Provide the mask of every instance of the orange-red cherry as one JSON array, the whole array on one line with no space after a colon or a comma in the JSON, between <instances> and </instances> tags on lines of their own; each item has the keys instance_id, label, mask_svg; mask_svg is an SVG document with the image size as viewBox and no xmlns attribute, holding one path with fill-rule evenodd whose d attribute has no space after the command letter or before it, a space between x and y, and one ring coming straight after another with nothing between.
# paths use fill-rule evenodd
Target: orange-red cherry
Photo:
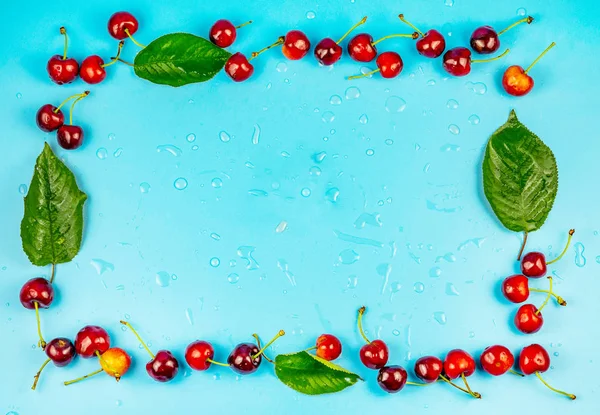
<instances>
[{"instance_id":1,"label":"orange-red cherry","mask_svg":"<svg viewBox=\"0 0 600 415\"><path fill-rule=\"evenodd\" d=\"M316 355L326 360L331 361L337 359L341 355L342 351L342 345L340 341L336 336L329 334L322 334L317 338L316 343Z\"/></svg>"}]
</instances>

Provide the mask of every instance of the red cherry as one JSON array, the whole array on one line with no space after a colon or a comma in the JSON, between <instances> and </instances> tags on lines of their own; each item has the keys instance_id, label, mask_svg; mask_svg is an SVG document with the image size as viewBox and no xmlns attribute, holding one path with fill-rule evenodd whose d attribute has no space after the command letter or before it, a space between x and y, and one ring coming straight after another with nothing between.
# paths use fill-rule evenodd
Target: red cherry
<instances>
[{"instance_id":1,"label":"red cherry","mask_svg":"<svg viewBox=\"0 0 600 415\"><path fill-rule=\"evenodd\" d=\"M469 49L462 47L456 47L458 48L451 49L446 52L443 57L443 66L445 70L449 73L454 76L465 76L470 73L471 69L471 53Z\"/></svg>"},{"instance_id":2,"label":"red cherry","mask_svg":"<svg viewBox=\"0 0 600 415\"><path fill-rule=\"evenodd\" d=\"M511 275L505 279L502 284L502 292L505 298L514 303L521 303L527 300L530 294L528 283L528 278L523 275Z\"/></svg>"},{"instance_id":3,"label":"red cherry","mask_svg":"<svg viewBox=\"0 0 600 415\"><path fill-rule=\"evenodd\" d=\"M514 364L514 357L511 351L504 346L498 345L493 345L485 349L480 358L480 360L483 370L494 376L498 376L502 375L511 369Z\"/></svg>"},{"instance_id":4,"label":"red cherry","mask_svg":"<svg viewBox=\"0 0 600 415\"><path fill-rule=\"evenodd\" d=\"M84 133L82 128L78 126L74 125L62 125L57 131L57 136L58 144L63 148L67 150L71 150L79 148L83 144Z\"/></svg>"},{"instance_id":5,"label":"red cherry","mask_svg":"<svg viewBox=\"0 0 600 415\"><path fill-rule=\"evenodd\" d=\"M41 107L38 111L36 115L36 122L38 126L42 131L49 132L53 131L57 129L64 124L64 115L62 111L58 108L50 104L46 104Z\"/></svg>"},{"instance_id":6,"label":"red cherry","mask_svg":"<svg viewBox=\"0 0 600 415\"><path fill-rule=\"evenodd\" d=\"M214 350L213 346L209 343L205 341L195 341L189 345L186 349L185 354L185 359L189 366L194 370L203 371L208 369L214 356Z\"/></svg>"},{"instance_id":7,"label":"red cherry","mask_svg":"<svg viewBox=\"0 0 600 415\"><path fill-rule=\"evenodd\" d=\"M378 339L373 341L370 341L365 334L362 327L362 319L363 315L366 311L366 307L362 306L358 311L358 315L357 324L359 332L367 344L361 347L359 354L361 362L367 367L371 369L381 369L386 365L389 357L389 353L387 345L383 341Z\"/></svg>"},{"instance_id":8,"label":"red cherry","mask_svg":"<svg viewBox=\"0 0 600 415\"><path fill-rule=\"evenodd\" d=\"M130 13L125 11L121 11L113 14L109 19L108 24L108 28L109 34L113 37L118 40L122 40L136 33L139 27L137 19Z\"/></svg>"},{"instance_id":9,"label":"red cherry","mask_svg":"<svg viewBox=\"0 0 600 415\"><path fill-rule=\"evenodd\" d=\"M230 56L225 65L225 71L233 81L237 82L241 82L246 80L252 76L254 69L253 65L249 61L244 55L238 52Z\"/></svg>"},{"instance_id":10,"label":"red cherry","mask_svg":"<svg viewBox=\"0 0 600 415\"><path fill-rule=\"evenodd\" d=\"M356 61L361 62L369 62L373 60L377 55L377 49L373 42L373 38L370 34L364 33L360 33L352 38L348 43L348 52L351 58Z\"/></svg>"},{"instance_id":11,"label":"red cherry","mask_svg":"<svg viewBox=\"0 0 600 415\"><path fill-rule=\"evenodd\" d=\"M179 365L178 361L170 351L164 350L159 350L151 361L146 364L146 370L150 377L157 381L162 383L171 381L177 374L179 369Z\"/></svg>"},{"instance_id":12,"label":"red cherry","mask_svg":"<svg viewBox=\"0 0 600 415\"><path fill-rule=\"evenodd\" d=\"M389 393L394 393L398 392L403 389L407 382L407 372L403 367L399 366L385 366L379 370L377 379L378 383L383 390Z\"/></svg>"},{"instance_id":13,"label":"red cherry","mask_svg":"<svg viewBox=\"0 0 600 415\"><path fill-rule=\"evenodd\" d=\"M399 54L395 52L388 51L384 52L377 57L376 63L383 78L393 78L399 75L403 68L403 62Z\"/></svg>"},{"instance_id":14,"label":"red cherry","mask_svg":"<svg viewBox=\"0 0 600 415\"><path fill-rule=\"evenodd\" d=\"M476 366L475 361L471 355L465 351L460 349L456 349L449 351L444 362L444 373L451 379L455 379L462 376L469 377L475 372Z\"/></svg>"},{"instance_id":15,"label":"red cherry","mask_svg":"<svg viewBox=\"0 0 600 415\"><path fill-rule=\"evenodd\" d=\"M547 351L540 344L532 344L525 347L521 350L519 358L519 366L522 373L528 375L535 374L545 386L555 392L568 397L573 400L577 399L575 395L553 388L541 377L541 373L546 372L550 366L550 357Z\"/></svg>"},{"instance_id":16,"label":"red cherry","mask_svg":"<svg viewBox=\"0 0 600 415\"><path fill-rule=\"evenodd\" d=\"M359 26L365 23L367 19L366 15L362 20L350 28L337 42L330 38L326 38L320 41L315 47L314 54L317 60L323 65L330 66L337 62L341 58L343 51L339 44L354 30Z\"/></svg>"},{"instance_id":17,"label":"red cherry","mask_svg":"<svg viewBox=\"0 0 600 415\"><path fill-rule=\"evenodd\" d=\"M540 278L546 275L547 269L546 259L544 254L540 252L528 252L523 258L521 262L521 269L522 273L528 277L535 278Z\"/></svg>"},{"instance_id":18,"label":"red cherry","mask_svg":"<svg viewBox=\"0 0 600 415\"><path fill-rule=\"evenodd\" d=\"M302 32L298 30L291 30L286 34L284 42L282 48L282 52L287 59L294 60L298 60L304 57L310 50L311 45L309 40L307 36Z\"/></svg>"},{"instance_id":19,"label":"red cherry","mask_svg":"<svg viewBox=\"0 0 600 415\"><path fill-rule=\"evenodd\" d=\"M491 54L498 50L500 46L499 36L516 26L522 23L532 23L534 19L530 16L529 16L514 23L505 29L498 33L490 26L483 26L476 29L471 35L470 44L474 51L480 54Z\"/></svg>"},{"instance_id":20,"label":"red cherry","mask_svg":"<svg viewBox=\"0 0 600 415\"><path fill-rule=\"evenodd\" d=\"M530 304L525 304L518 309L514 319L514 322L517 329L523 333L528 334L536 333L540 330L542 326L544 321L541 313L534 305Z\"/></svg>"},{"instance_id":21,"label":"red cherry","mask_svg":"<svg viewBox=\"0 0 600 415\"><path fill-rule=\"evenodd\" d=\"M235 27L229 20L224 19L220 19L215 22L211 28L209 32L209 38L211 42L218 46L222 48L228 47L232 45L236 39L237 35L237 29L252 23L252 21L249 21Z\"/></svg>"},{"instance_id":22,"label":"red cherry","mask_svg":"<svg viewBox=\"0 0 600 415\"><path fill-rule=\"evenodd\" d=\"M43 308L45 309L49 308L53 301L54 297L54 289L51 283L46 278L33 278L26 282L21 289L19 297L21 304L28 309L35 309L37 304L39 308Z\"/></svg>"},{"instance_id":23,"label":"red cherry","mask_svg":"<svg viewBox=\"0 0 600 415\"><path fill-rule=\"evenodd\" d=\"M316 343L316 355L321 358L330 361L337 359L341 355L342 351L342 344L338 338L330 334L322 334L317 338Z\"/></svg>"},{"instance_id":24,"label":"red cherry","mask_svg":"<svg viewBox=\"0 0 600 415\"><path fill-rule=\"evenodd\" d=\"M79 74L83 81L89 84L97 84L101 82L105 79L106 75L106 71L104 68L104 62L100 56L96 55L92 55L83 60L81 65Z\"/></svg>"},{"instance_id":25,"label":"red cherry","mask_svg":"<svg viewBox=\"0 0 600 415\"><path fill-rule=\"evenodd\" d=\"M80 356L84 358L90 358L95 356L98 354L102 355L104 353L110 348L110 337L106 331L102 327L90 325L82 328L77 334L75 340L75 349Z\"/></svg>"},{"instance_id":26,"label":"red cherry","mask_svg":"<svg viewBox=\"0 0 600 415\"><path fill-rule=\"evenodd\" d=\"M79 71L79 65L75 59L67 57L68 45L68 36L65 28L61 26L60 32L64 37L64 48L63 55L55 55L50 58L47 64L47 71L52 81L59 85L71 83L77 76Z\"/></svg>"},{"instance_id":27,"label":"red cherry","mask_svg":"<svg viewBox=\"0 0 600 415\"><path fill-rule=\"evenodd\" d=\"M415 30L420 37L416 43L416 47L419 54L429 58L437 58L444 52L446 44L444 36L438 30L431 29L424 34L415 26L406 20L403 14L399 14L399 19Z\"/></svg>"},{"instance_id":28,"label":"red cherry","mask_svg":"<svg viewBox=\"0 0 600 415\"><path fill-rule=\"evenodd\" d=\"M524 70L521 66L515 65L508 67L503 75L502 82L503 87L507 93L513 96L523 96L529 93L534 88L534 81L532 77L528 75L528 74L531 69L549 50L556 45L553 41L548 48L526 69Z\"/></svg>"},{"instance_id":29,"label":"red cherry","mask_svg":"<svg viewBox=\"0 0 600 415\"><path fill-rule=\"evenodd\" d=\"M66 366L75 358L76 354L75 346L73 344L68 338L56 338L48 342L45 352L48 358L43 364L34 377L34 381L31 389L35 390L42 372L48 363L51 362L58 367L62 367Z\"/></svg>"},{"instance_id":30,"label":"red cherry","mask_svg":"<svg viewBox=\"0 0 600 415\"><path fill-rule=\"evenodd\" d=\"M443 362L438 358L434 356L427 356L419 358L415 363L414 371L416 376L420 379L426 383L433 383L437 381L441 374L443 370Z\"/></svg>"},{"instance_id":31,"label":"red cherry","mask_svg":"<svg viewBox=\"0 0 600 415\"><path fill-rule=\"evenodd\" d=\"M237 345L228 357L228 363L233 371L240 374L250 374L256 372L262 361L262 356L259 352L259 348L257 345L250 343L242 343Z\"/></svg>"}]
</instances>

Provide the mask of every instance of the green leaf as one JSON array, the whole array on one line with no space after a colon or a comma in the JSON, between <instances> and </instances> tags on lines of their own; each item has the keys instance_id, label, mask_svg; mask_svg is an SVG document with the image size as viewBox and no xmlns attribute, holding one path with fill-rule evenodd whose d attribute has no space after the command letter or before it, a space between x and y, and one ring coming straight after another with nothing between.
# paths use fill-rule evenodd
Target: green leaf
<instances>
[{"instance_id":1,"label":"green leaf","mask_svg":"<svg viewBox=\"0 0 600 415\"><path fill-rule=\"evenodd\" d=\"M165 35L155 40L137 54L134 61L134 70L137 76L157 84L162 84L177 87L192 83L204 82L214 77L224 66L231 54L227 51L218 47L206 39L188 33L175 33Z\"/></svg>"},{"instance_id":2,"label":"green leaf","mask_svg":"<svg viewBox=\"0 0 600 415\"><path fill-rule=\"evenodd\" d=\"M483 162L483 184L486 197L499 220L508 229L517 232L530 232L539 229L545 221L553 205L558 189L558 171L555 157L547 145L518 120L516 113L512 110L507 122L492 134L488 142Z\"/></svg>"},{"instance_id":3,"label":"green leaf","mask_svg":"<svg viewBox=\"0 0 600 415\"><path fill-rule=\"evenodd\" d=\"M69 262L77 255L82 241L83 223L83 206L87 196L77 186L73 173L53 153L50 146L46 143L42 152L37 159L29 190L24 200L24 215L21 225L21 236L23 249L33 265L41 266Z\"/></svg>"},{"instance_id":4,"label":"green leaf","mask_svg":"<svg viewBox=\"0 0 600 415\"><path fill-rule=\"evenodd\" d=\"M289 387L299 392L310 395L315 395L338 392L356 383L358 379L362 380L358 375L330 362L308 353L304 351L292 354L278 355L275 360L275 372L280 381Z\"/></svg>"}]
</instances>

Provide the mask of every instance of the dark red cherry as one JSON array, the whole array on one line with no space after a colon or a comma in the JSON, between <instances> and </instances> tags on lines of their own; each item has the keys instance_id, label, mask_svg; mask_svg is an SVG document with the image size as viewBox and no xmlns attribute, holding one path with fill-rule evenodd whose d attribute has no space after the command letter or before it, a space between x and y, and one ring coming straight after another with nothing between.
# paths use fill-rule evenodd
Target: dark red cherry
<instances>
[{"instance_id":1,"label":"dark red cherry","mask_svg":"<svg viewBox=\"0 0 600 415\"><path fill-rule=\"evenodd\" d=\"M433 383L437 381L441 374L443 370L443 362L438 358L434 356L427 356L419 358L415 363L414 371L416 376L420 379L426 383Z\"/></svg>"},{"instance_id":2,"label":"dark red cherry","mask_svg":"<svg viewBox=\"0 0 600 415\"><path fill-rule=\"evenodd\" d=\"M118 40L122 40L127 38L128 34L132 35L136 33L139 27L137 19L130 13L125 11L121 11L113 14L109 19L108 24L108 28L109 34L113 37Z\"/></svg>"},{"instance_id":3,"label":"dark red cherry","mask_svg":"<svg viewBox=\"0 0 600 415\"><path fill-rule=\"evenodd\" d=\"M241 82L247 80L252 75L254 71L254 67L242 53L238 52L230 56L225 65L225 71L229 76L230 78L236 82Z\"/></svg>"},{"instance_id":4,"label":"dark red cherry","mask_svg":"<svg viewBox=\"0 0 600 415\"><path fill-rule=\"evenodd\" d=\"M102 354L110 348L110 336L104 328L97 326L90 325L82 328L77 334L75 340L75 347L78 354L84 358L90 358L96 356L97 353Z\"/></svg>"},{"instance_id":5,"label":"dark red cherry","mask_svg":"<svg viewBox=\"0 0 600 415\"><path fill-rule=\"evenodd\" d=\"M468 75L471 70L471 52L469 49L462 47L456 47L458 48L451 49L446 52L443 57L443 66L446 71L452 75L457 77L464 76Z\"/></svg>"},{"instance_id":6,"label":"dark red cherry","mask_svg":"<svg viewBox=\"0 0 600 415\"><path fill-rule=\"evenodd\" d=\"M465 378L470 376L476 371L476 363L472 356L464 350L456 349L449 351L444 362L444 372L448 378L453 379L460 377L464 374Z\"/></svg>"},{"instance_id":7,"label":"dark red cherry","mask_svg":"<svg viewBox=\"0 0 600 415\"><path fill-rule=\"evenodd\" d=\"M541 313L537 308L537 307L531 304L525 304L520 307L515 315L514 322L517 329L523 333L528 334L536 333L540 330L542 326L544 321Z\"/></svg>"},{"instance_id":8,"label":"dark red cherry","mask_svg":"<svg viewBox=\"0 0 600 415\"><path fill-rule=\"evenodd\" d=\"M67 365L75 358L76 354L76 350L73 344L70 339L64 338L56 338L48 342L46 347L45 352L49 359L51 359L54 364L59 367L63 367Z\"/></svg>"},{"instance_id":9,"label":"dark red cherry","mask_svg":"<svg viewBox=\"0 0 600 415\"><path fill-rule=\"evenodd\" d=\"M444 52L446 45L444 36L437 30L432 29L428 31L417 40L416 45L417 51L422 55L429 58L437 58Z\"/></svg>"},{"instance_id":10,"label":"dark red cherry","mask_svg":"<svg viewBox=\"0 0 600 415\"><path fill-rule=\"evenodd\" d=\"M388 348L384 341L378 339L370 342L361 347L359 355L362 363L367 367L371 369L380 369L386 365L389 357L389 353Z\"/></svg>"},{"instance_id":11,"label":"dark red cherry","mask_svg":"<svg viewBox=\"0 0 600 415\"><path fill-rule=\"evenodd\" d=\"M49 60L47 64L47 70L51 80L60 85L71 83L77 77L79 70L79 65L75 59L71 58L64 58L60 55L54 55Z\"/></svg>"},{"instance_id":12,"label":"dark red cherry","mask_svg":"<svg viewBox=\"0 0 600 415\"><path fill-rule=\"evenodd\" d=\"M250 374L256 371L260 365L262 360L262 355L259 355L259 349L257 345L252 343L241 343L236 346L229 356L227 361L232 370L240 374Z\"/></svg>"},{"instance_id":13,"label":"dark red cherry","mask_svg":"<svg viewBox=\"0 0 600 415\"><path fill-rule=\"evenodd\" d=\"M214 356L214 350L213 346L209 343L205 341L195 341L187 346L185 353L185 359L189 366L194 370L203 371L208 369Z\"/></svg>"},{"instance_id":14,"label":"dark red cherry","mask_svg":"<svg viewBox=\"0 0 600 415\"><path fill-rule=\"evenodd\" d=\"M342 351L342 345L340 341L337 337L330 334L322 334L317 338L316 343L316 355L326 360L331 361L337 359L341 355Z\"/></svg>"},{"instance_id":15,"label":"dark red cherry","mask_svg":"<svg viewBox=\"0 0 600 415\"><path fill-rule=\"evenodd\" d=\"M174 378L177 374L179 369L179 364L177 360L170 351L165 350L161 350L156 353L154 358L146 364L146 370L150 377L159 382L168 382Z\"/></svg>"},{"instance_id":16,"label":"dark red cherry","mask_svg":"<svg viewBox=\"0 0 600 415\"><path fill-rule=\"evenodd\" d=\"M511 370L514 364L514 357L511 351L503 345L493 345L485 349L480 358L480 360L483 370L494 376L498 376L502 375L508 371Z\"/></svg>"},{"instance_id":17,"label":"dark red cherry","mask_svg":"<svg viewBox=\"0 0 600 415\"><path fill-rule=\"evenodd\" d=\"M373 42L373 38L370 34L364 33L360 33L353 37L348 43L348 52L351 58L356 61L361 62L369 62L373 60L377 55L377 49Z\"/></svg>"},{"instance_id":18,"label":"dark red cherry","mask_svg":"<svg viewBox=\"0 0 600 415\"><path fill-rule=\"evenodd\" d=\"M492 27L488 26L483 26L476 29L471 35L470 44L473 50L478 53L483 54L489 54L493 53L499 49L500 45L500 41L497 33Z\"/></svg>"},{"instance_id":19,"label":"dark red cherry","mask_svg":"<svg viewBox=\"0 0 600 415\"><path fill-rule=\"evenodd\" d=\"M383 390L389 393L395 393L403 389L407 382L407 373L405 369L399 366L385 366L379 370L377 379L378 383Z\"/></svg>"},{"instance_id":20,"label":"dark red cherry","mask_svg":"<svg viewBox=\"0 0 600 415\"><path fill-rule=\"evenodd\" d=\"M521 270L524 275L528 277L535 278L540 278L546 275L547 271L547 266L545 256L542 252L529 252L522 258L521 263Z\"/></svg>"},{"instance_id":21,"label":"dark red cherry","mask_svg":"<svg viewBox=\"0 0 600 415\"><path fill-rule=\"evenodd\" d=\"M54 298L54 289L51 283L46 278L33 278L26 282L21 289L19 297L21 304L28 309L35 309L35 303L37 303L39 308L49 308Z\"/></svg>"},{"instance_id":22,"label":"dark red cherry","mask_svg":"<svg viewBox=\"0 0 600 415\"><path fill-rule=\"evenodd\" d=\"M80 68L79 75L83 81L89 84L97 84L103 81L106 77L106 71L104 67L104 61L100 56L96 55L92 55L83 60Z\"/></svg>"},{"instance_id":23,"label":"dark red cherry","mask_svg":"<svg viewBox=\"0 0 600 415\"><path fill-rule=\"evenodd\" d=\"M215 22L211 28L209 32L209 37L212 43L222 48L230 47L234 42L236 38L237 34L236 27L228 20L224 19L220 19Z\"/></svg>"},{"instance_id":24,"label":"dark red cherry","mask_svg":"<svg viewBox=\"0 0 600 415\"><path fill-rule=\"evenodd\" d=\"M54 131L64 124L64 115L62 111L56 107L50 104L46 104L41 107L38 111L36 115L36 122L38 126L42 131L49 132Z\"/></svg>"},{"instance_id":25,"label":"dark red cherry","mask_svg":"<svg viewBox=\"0 0 600 415\"><path fill-rule=\"evenodd\" d=\"M530 293L528 283L528 279L526 276L518 274L507 277L502 283L502 292L505 298L514 303L521 303L525 301L529 298Z\"/></svg>"},{"instance_id":26,"label":"dark red cherry","mask_svg":"<svg viewBox=\"0 0 600 415\"><path fill-rule=\"evenodd\" d=\"M311 44L307 36L302 32L298 30L291 30L286 34L282 48L282 52L287 59L294 60L298 60L304 57L310 50Z\"/></svg>"},{"instance_id":27,"label":"dark red cherry","mask_svg":"<svg viewBox=\"0 0 600 415\"><path fill-rule=\"evenodd\" d=\"M72 125L62 125L57 131L57 137L59 145L64 149L71 150L79 148L83 144L84 133L82 128L78 126Z\"/></svg>"},{"instance_id":28,"label":"dark red cherry","mask_svg":"<svg viewBox=\"0 0 600 415\"><path fill-rule=\"evenodd\" d=\"M342 49L333 39L329 38L325 38L318 43L315 48L314 54L317 59L322 65L329 66L334 64L341 58L342 54Z\"/></svg>"}]
</instances>

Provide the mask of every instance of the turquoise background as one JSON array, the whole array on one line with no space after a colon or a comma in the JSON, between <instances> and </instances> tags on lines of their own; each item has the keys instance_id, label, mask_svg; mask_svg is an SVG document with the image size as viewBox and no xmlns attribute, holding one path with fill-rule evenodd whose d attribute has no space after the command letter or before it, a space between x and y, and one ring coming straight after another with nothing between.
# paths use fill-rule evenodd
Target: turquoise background
<instances>
[{"instance_id":1,"label":"turquoise background","mask_svg":"<svg viewBox=\"0 0 600 415\"><path fill-rule=\"evenodd\" d=\"M598 185L600 144L596 119L599 111L600 9L594 1L478 0L386 1L302 1L145 2L137 0L92 2L37 0L4 4L0 31L0 140L3 156L0 165L0 351L2 372L0 414L27 415L43 412L100 414L227 413L376 413L380 412L490 414L514 413L593 414L600 409L597 344L600 339ZM408 30L396 17L399 12L424 30L434 26L445 34L448 47L466 45L473 28L488 23L500 30L527 12L538 20L503 35L502 45L513 50L503 61L475 66L467 78L447 79L439 61L420 58L410 40L396 39L381 44L379 49L401 52L406 67L398 79L345 80L363 66L345 58L332 68L319 67L311 55L299 62L286 61L277 49L255 59L255 73L249 82L234 84L222 73L208 83L173 89L141 81L124 65L113 65L104 84L90 87L92 94L78 105L74 119L86 129L86 142L77 152L60 151L53 134L39 132L33 119L38 108L89 88L80 81L61 88L50 82L44 69L48 57L63 50L58 26L67 25L71 38L70 55L80 60L93 52L109 59L117 45L105 29L109 15L125 7L141 21L136 38L144 44L165 33L182 30L205 36L214 20L225 17L239 23L252 18L256 23L241 30L233 48L250 54L294 27L305 31L315 45L324 36L338 37L365 14L370 17L363 29L376 37ZM22 198L45 139L63 157L88 197L83 247L73 263L58 266L56 302L42 314L45 337L73 336L84 324L98 324L108 328L115 344L130 350L136 363L119 385L105 375L67 388L61 382L97 369L97 361L80 359L64 370L48 366L35 393L28 389L44 355L37 350L34 314L19 305L18 290L27 279L50 272L30 265L20 246L19 226L23 211ZM578 229L566 258L551 267L558 292L570 302L565 310L551 303L544 312L546 323L540 333L526 337L514 331L511 321L517 307L498 296L499 281L517 270L515 257L522 236L506 231L494 217L481 191L480 163L487 137L505 121L511 109L554 150L560 170L560 191L545 227L531 235L528 247L555 256L563 247L569 227ZM171 384L157 384L144 373L147 356L131 333L121 331L118 320L129 319L152 347L172 349L182 362L185 345L199 337L215 343L218 359L224 360L232 347L256 332L268 339L280 329L288 331L270 354L295 351L311 346L322 331L336 333L345 346L340 363L367 380L335 396L303 397L279 383L268 363L252 376L240 378L224 367L197 374L185 368ZM459 346L477 355L487 346L498 342L516 350L535 341L545 346L552 355L552 368L545 376L552 384L579 395L575 403L550 392L534 378L472 376L471 385L485 397L478 402L443 385L407 389L390 397L378 389L375 373L361 366L357 356L361 341L355 326L356 309L363 304L369 307L365 322L369 335L388 341L392 362L412 370L415 359L424 354L442 355ZM531 73L537 84L530 95L519 99L508 97L500 87L501 72L510 64L528 65L553 40L558 44ZM132 60L137 48L128 41L123 56ZM185 190L174 187L178 177L188 181ZM282 220L288 223L285 232L275 232ZM544 297L534 293L532 301L539 305Z\"/></svg>"}]
</instances>

